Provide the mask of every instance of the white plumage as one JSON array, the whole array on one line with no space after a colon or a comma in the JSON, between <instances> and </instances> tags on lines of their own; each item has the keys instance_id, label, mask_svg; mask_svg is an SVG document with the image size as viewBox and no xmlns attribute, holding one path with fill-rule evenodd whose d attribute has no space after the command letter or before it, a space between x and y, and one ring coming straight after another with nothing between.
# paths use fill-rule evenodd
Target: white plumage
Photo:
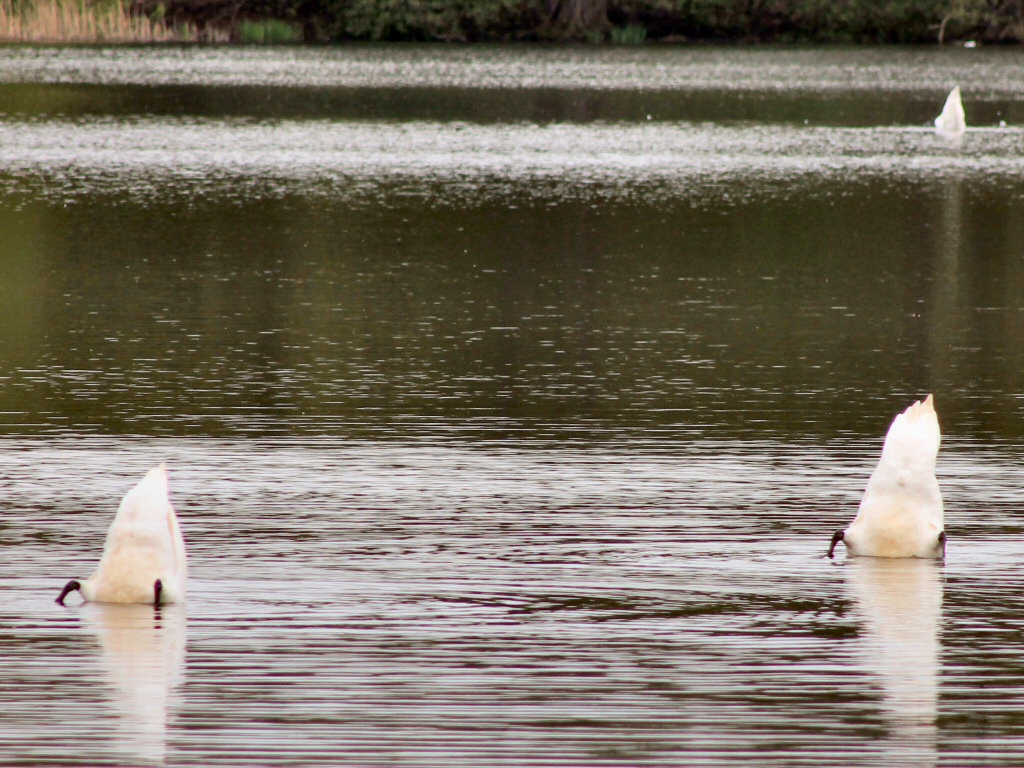
<instances>
[{"instance_id":1,"label":"white plumage","mask_svg":"<svg viewBox=\"0 0 1024 768\"><path fill-rule=\"evenodd\" d=\"M966 130L966 120L959 86L955 86L949 94L940 115L934 120L936 132L942 136L951 137L960 137Z\"/></svg>"},{"instance_id":2,"label":"white plumage","mask_svg":"<svg viewBox=\"0 0 1024 768\"><path fill-rule=\"evenodd\" d=\"M886 436L881 458L869 481L856 518L850 526L834 535L828 554L831 558L835 547L840 540L844 543L849 554L879 557L940 557L944 555L945 541L942 497L935 473L935 464L940 442L940 431L932 396L917 402L895 417Z\"/></svg>"},{"instance_id":3,"label":"white plumage","mask_svg":"<svg viewBox=\"0 0 1024 768\"><path fill-rule=\"evenodd\" d=\"M69 592L78 589L84 600L108 603L159 603L184 602L187 572L185 546L175 513L168 497L168 482L166 468L162 464L148 472L144 478L125 495L107 535L103 554L96 572L85 582L71 580L56 601L60 604Z\"/></svg>"}]
</instances>

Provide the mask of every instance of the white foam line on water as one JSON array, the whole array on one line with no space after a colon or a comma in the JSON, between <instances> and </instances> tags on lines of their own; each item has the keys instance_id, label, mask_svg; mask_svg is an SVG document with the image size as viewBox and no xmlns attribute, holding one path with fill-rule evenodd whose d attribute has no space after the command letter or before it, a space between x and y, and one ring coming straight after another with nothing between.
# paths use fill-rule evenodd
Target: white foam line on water
<instances>
[{"instance_id":1,"label":"white foam line on water","mask_svg":"<svg viewBox=\"0 0 1024 768\"><path fill-rule=\"evenodd\" d=\"M884 175L889 178L969 177L987 182L1024 177L1024 156L1019 152L1024 130L1009 128L973 133L954 147L931 133L915 129L812 128L786 125L685 123L516 124L489 125L421 122L396 124L317 121L252 122L247 120L147 119L0 122L0 168L12 178L40 176L64 191L137 188L140 192L187 177L190 185L229 187L240 180L258 184L341 185L351 193L360 186L384 187L400 179L470 188L477 185L538 182L573 187L625 188L663 185L684 190L740 179L746 184L800 178Z\"/></svg>"},{"instance_id":2,"label":"white foam line on water","mask_svg":"<svg viewBox=\"0 0 1024 768\"><path fill-rule=\"evenodd\" d=\"M611 48L485 46L455 47L407 45L386 47L362 46L262 48L199 46L166 47L8 46L0 49L0 78L1 82L125 85L274 86L369 88L567 89L597 91L724 90L738 92L928 92L937 98L958 81L972 98L1004 99L1024 96L1024 64L1013 49L998 47L969 51L861 47L848 49L703 47Z\"/></svg>"}]
</instances>

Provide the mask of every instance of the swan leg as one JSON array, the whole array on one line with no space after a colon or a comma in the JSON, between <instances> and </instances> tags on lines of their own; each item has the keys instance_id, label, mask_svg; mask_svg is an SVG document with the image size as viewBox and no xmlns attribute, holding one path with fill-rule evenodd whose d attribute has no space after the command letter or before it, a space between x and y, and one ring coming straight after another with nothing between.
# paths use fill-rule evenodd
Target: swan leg
<instances>
[{"instance_id":1,"label":"swan leg","mask_svg":"<svg viewBox=\"0 0 1024 768\"><path fill-rule=\"evenodd\" d=\"M65 605L64 599L71 591L80 590L81 584L76 580L70 580L64 587L55 602L61 605Z\"/></svg>"},{"instance_id":2,"label":"swan leg","mask_svg":"<svg viewBox=\"0 0 1024 768\"><path fill-rule=\"evenodd\" d=\"M826 556L831 559L833 558L836 545L840 542L844 540L844 530L839 530L833 534L829 548Z\"/></svg>"},{"instance_id":3,"label":"swan leg","mask_svg":"<svg viewBox=\"0 0 1024 768\"><path fill-rule=\"evenodd\" d=\"M938 542L941 550L941 554L944 559L946 552L946 547L947 537L944 531L941 531L938 536Z\"/></svg>"},{"instance_id":4,"label":"swan leg","mask_svg":"<svg viewBox=\"0 0 1024 768\"><path fill-rule=\"evenodd\" d=\"M154 583L154 605L159 606L161 602L162 583L160 579L156 579Z\"/></svg>"}]
</instances>

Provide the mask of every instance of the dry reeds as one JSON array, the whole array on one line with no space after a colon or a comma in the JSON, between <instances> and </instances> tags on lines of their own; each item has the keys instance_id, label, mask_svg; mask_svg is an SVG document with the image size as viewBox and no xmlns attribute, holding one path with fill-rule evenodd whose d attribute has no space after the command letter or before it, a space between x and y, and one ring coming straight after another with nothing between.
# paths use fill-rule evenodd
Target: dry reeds
<instances>
[{"instance_id":1,"label":"dry reeds","mask_svg":"<svg viewBox=\"0 0 1024 768\"><path fill-rule=\"evenodd\" d=\"M0 0L0 41L61 43L66 42L170 42L225 41L228 34L209 30L199 31L191 24L170 26L161 21L154 21L144 15L133 15L118 1L98 3L87 0L39 0L17 3L17 0Z\"/></svg>"}]
</instances>

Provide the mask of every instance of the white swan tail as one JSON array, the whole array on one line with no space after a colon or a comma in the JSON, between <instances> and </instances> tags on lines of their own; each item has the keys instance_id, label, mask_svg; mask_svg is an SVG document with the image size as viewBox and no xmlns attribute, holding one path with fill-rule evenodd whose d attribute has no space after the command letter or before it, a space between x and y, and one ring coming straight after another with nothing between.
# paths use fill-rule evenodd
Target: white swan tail
<instances>
[{"instance_id":1,"label":"white swan tail","mask_svg":"<svg viewBox=\"0 0 1024 768\"><path fill-rule=\"evenodd\" d=\"M966 121L959 85L952 89L948 96L941 114L934 120L936 132L941 135L951 137L961 136L966 130Z\"/></svg>"},{"instance_id":2,"label":"white swan tail","mask_svg":"<svg viewBox=\"0 0 1024 768\"><path fill-rule=\"evenodd\" d=\"M143 479L124 496L107 536L102 557L96 573L80 586L83 597L88 601L126 603L180 602L184 600L187 572L185 546L174 510L169 499L166 467L162 464L149 471Z\"/></svg>"},{"instance_id":3,"label":"white swan tail","mask_svg":"<svg viewBox=\"0 0 1024 768\"><path fill-rule=\"evenodd\" d=\"M941 437L932 395L921 401L916 402L895 417L886 436L881 458L868 483L857 516L841 539L852 554L885 557L938 557L944 553L944 536L943 503L935 472L935 465Z\"/></svg>"}]
</instances>

